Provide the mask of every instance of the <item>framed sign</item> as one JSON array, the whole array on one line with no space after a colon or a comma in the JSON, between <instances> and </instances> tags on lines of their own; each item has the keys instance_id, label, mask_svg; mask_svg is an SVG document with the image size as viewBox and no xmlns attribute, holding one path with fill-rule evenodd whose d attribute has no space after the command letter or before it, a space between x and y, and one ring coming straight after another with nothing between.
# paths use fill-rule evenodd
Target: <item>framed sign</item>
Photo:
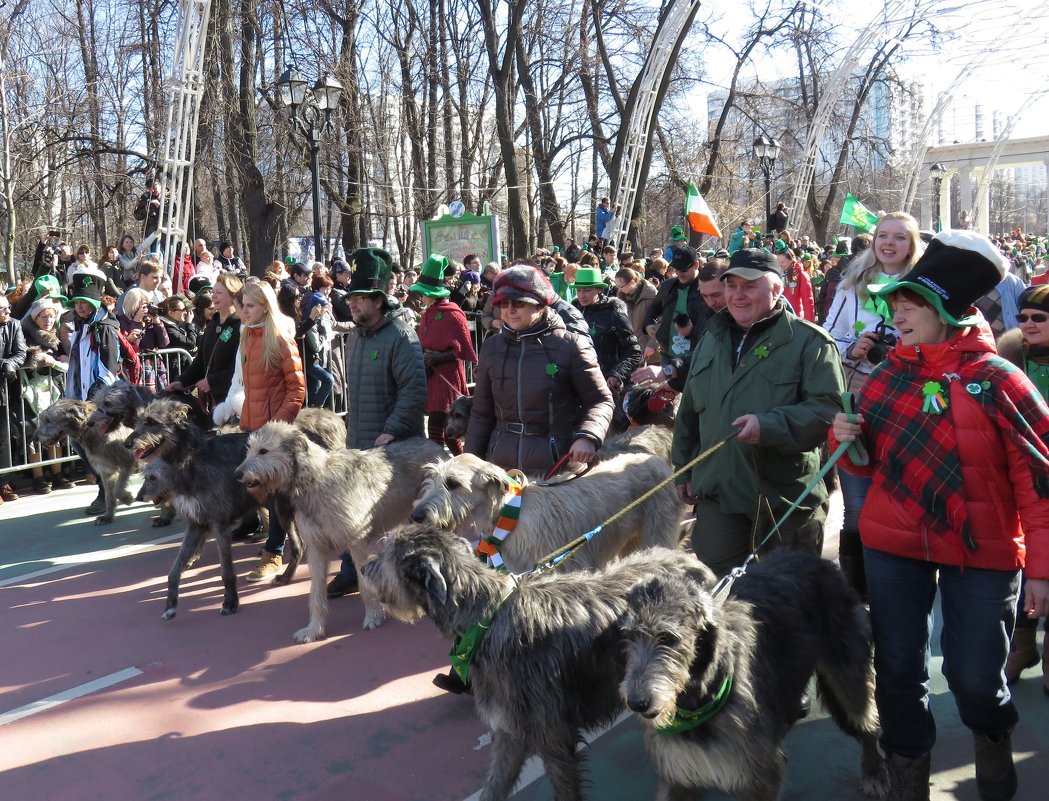
<instances>
[{"instance_id":1,"label":"framed sign","mask_svg":"<svg viewBox=\"0 0 1049 801\"><path fill-rule=\"evenodd\" d=\"M421 222L424 261L431 254L438 253L452 260L461 262L467 254L476 254L483 265L491 261L498 261L500 250L498 219L495 215L486 215L478 216L466 213L456 217L449 214L435 220L425 220Z\"/></svg>"}]
</instances>

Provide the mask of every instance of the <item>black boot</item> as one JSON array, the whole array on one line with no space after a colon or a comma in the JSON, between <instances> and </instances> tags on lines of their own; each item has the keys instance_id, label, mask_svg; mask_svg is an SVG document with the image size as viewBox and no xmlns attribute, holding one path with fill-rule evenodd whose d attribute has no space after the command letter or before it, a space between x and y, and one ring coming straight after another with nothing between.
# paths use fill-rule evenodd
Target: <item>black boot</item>
<instances>
[{"instance_id":1,"label":"black boot","mask_svg":"<svg viewBox=\"0 0 1049 801\"><path fill-rule=\"evenodd\" d=\"M839 564L848 582L858 593L863 601L867 602L867 588L863 556L863 549L859 532L843 529L839 535Z\"/></svg>"},{"instance_id":2,"label":"black boot","mask_svg":"<svg viewBox=\"0 0 1049 801\"><path fill-rule=\"evenodd\" d=\"M929 782L931 769L930 754L925 754L912 758L890 753L886 755L886 764L890 779L890 791L885 801L930 801L930 789Z\"/></svg>"},{"instance_id":3,"label":"black boot","mask_svg":"<svg viewBox=\"0 0 1049 801\"><path fill-rule=\"evenodd\" d=\"M975 761L977 788L982 801L1008 801L1013 798L1017 790L1017 776L1014 765L1010 734L1006 733L995 737L974 733Z\"/></svg>"},{"instance_id":4,"label":"black boot","mask_svg":"<svg viewBox=\"0 0 1049 801\"><path fill-rule=\"evenodd\" d=\"M95 500L83 511L87 515L98 515L104 513L106 509L106 501L104 488L100 484Z\"/></svg>"}]
</instances>

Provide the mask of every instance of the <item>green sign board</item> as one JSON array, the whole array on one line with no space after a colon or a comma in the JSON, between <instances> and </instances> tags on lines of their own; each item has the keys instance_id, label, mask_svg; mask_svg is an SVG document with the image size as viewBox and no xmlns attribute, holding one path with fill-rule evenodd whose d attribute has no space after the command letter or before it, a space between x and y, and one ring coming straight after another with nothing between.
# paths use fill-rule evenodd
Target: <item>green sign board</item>
<instances>
[{"instance_id":1,"label":"green sign board","mask_svg":"<svg viewBox=\"0 0 1049 801\"><path fill-rule=\"evenodd\" d=\"M459 216L445 215L437 219L422 221L423 259L437 252L451 260L461 262L467 254L476 254L482 265L499 259L500 247L498 219L495 215L474 216L468 213L464 213Z\"/></svg>"}]
</instances>

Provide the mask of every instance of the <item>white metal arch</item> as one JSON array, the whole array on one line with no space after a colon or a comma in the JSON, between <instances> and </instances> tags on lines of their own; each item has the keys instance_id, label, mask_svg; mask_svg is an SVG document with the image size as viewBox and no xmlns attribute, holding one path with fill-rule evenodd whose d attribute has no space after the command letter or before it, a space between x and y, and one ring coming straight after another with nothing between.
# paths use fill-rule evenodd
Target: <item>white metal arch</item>
<instances>
[{"instance_id":1,"label":"white metal arch","mask_svg":"<svg viewBox=\"0 0 1049 801\"><path fill-rule=\"evenodd\" d=\"M204 56L211 0L181 0L179 15L179 34L175 49L168 91L169 97L167 127L163 142L162 175L162 203L157 235L169 276L173 271L176 243L186 242L189 218L192 208L193 174L199 116L205 79Z\"/></svg>"},{"instance_id":2,"label":"white metal arch","mask_svg":"<svg viewBox=\"0 0 1049 801\"><path fill-rule=\"evenodd\" d=\"M913 7L913 0L888 0L883 7L879 7L871 19L851 44L841 62L823 89L823 93L808 131L802 168L796 178L791 207L800 219L810 187L815 177L816 161L819 148L833 114L861 57L868 49L872 40L882 38L877 35L880 31L883 37L891 39L895 36L894 23L911 19L907 15L897 19L897 14Z\"/></svg>"},{"instance_id":3,"label":"white metal arch","mask_svg":"<svg viewBox=\"0 0 1049 801\"><path fill-rule=\"evenodd\" d=\"M657 32L644 68L638 79L640 83L637 107L631 121L629 129L621 134L627 136L627 142L623 152L618 184L612 196L613 202L622 204L623 211L616 221L610 240L617 243L625 240L629 232L631 214L639 183L659 85L670 66L675 46L683 30L690 25L700 4L700 0L673 0L664 22Z\"/></svg>"}]
</instances>

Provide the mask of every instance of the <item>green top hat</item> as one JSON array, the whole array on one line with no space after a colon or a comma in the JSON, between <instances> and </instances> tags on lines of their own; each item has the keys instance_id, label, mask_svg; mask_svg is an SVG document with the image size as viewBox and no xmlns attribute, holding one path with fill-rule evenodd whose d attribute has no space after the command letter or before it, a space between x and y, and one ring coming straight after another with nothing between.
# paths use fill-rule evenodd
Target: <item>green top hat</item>
<instances>
[{"instance_id":1,"label":"green top hat","mask_svg":"<svg viewBox=\"0 0 1049 801\"><path fill-rule=\"evenodd\" d=\"M670 241L685 241L689 238L685 234L683 228L680 226L673 226L670 230Z\"/></svg>"},{"instance_id":2,"label":"green top hat","mask_svg":"<svg viewBox=\"0 0 1049 801\"><path fill-rule=\"evenodd\" d=\"M347 289L347 294L386 294L392 271L392 256L386 251L379 248L359 248L353 253L354 271Z\"/></svg>"},{"instance_id":3,"label":"green top hat","mask_svg":"<svg viewBox=\"0 0 1049 801\"><path fill-rule=\"evenodd\" d=\"M65 303L70 307L77 301L83 301L89 303L95 310L99 309L101 302L101 287L99 283L99 278L88 273L79 273L73 276L71 291L71 299Z\"/></svg>"},{"instance_id":4,"label":"green top hat","mask_svg":"<svg viewBox=\"0 0 1049 801\"><path fill-rule=\"evenodd\" d=\"M436 253L430 255L426 262L422 266L418 280L409 287L409 291L433 298L445 298L451 293L443 284L445 270L449 264L448 258Z\"/></svg>"},{"instance_id":5,"label":"green top hat","mask_svg":"<svg viewBox=\"0 0 1049 801\"><path fill-rule=\"evenodd\" d=\"M579 289L598 288L604 290L608 290L608 285L603 278L601 270L590 267L580 267L576 273L574 287L577 291Z\"/></svg>"}]
</instances>

